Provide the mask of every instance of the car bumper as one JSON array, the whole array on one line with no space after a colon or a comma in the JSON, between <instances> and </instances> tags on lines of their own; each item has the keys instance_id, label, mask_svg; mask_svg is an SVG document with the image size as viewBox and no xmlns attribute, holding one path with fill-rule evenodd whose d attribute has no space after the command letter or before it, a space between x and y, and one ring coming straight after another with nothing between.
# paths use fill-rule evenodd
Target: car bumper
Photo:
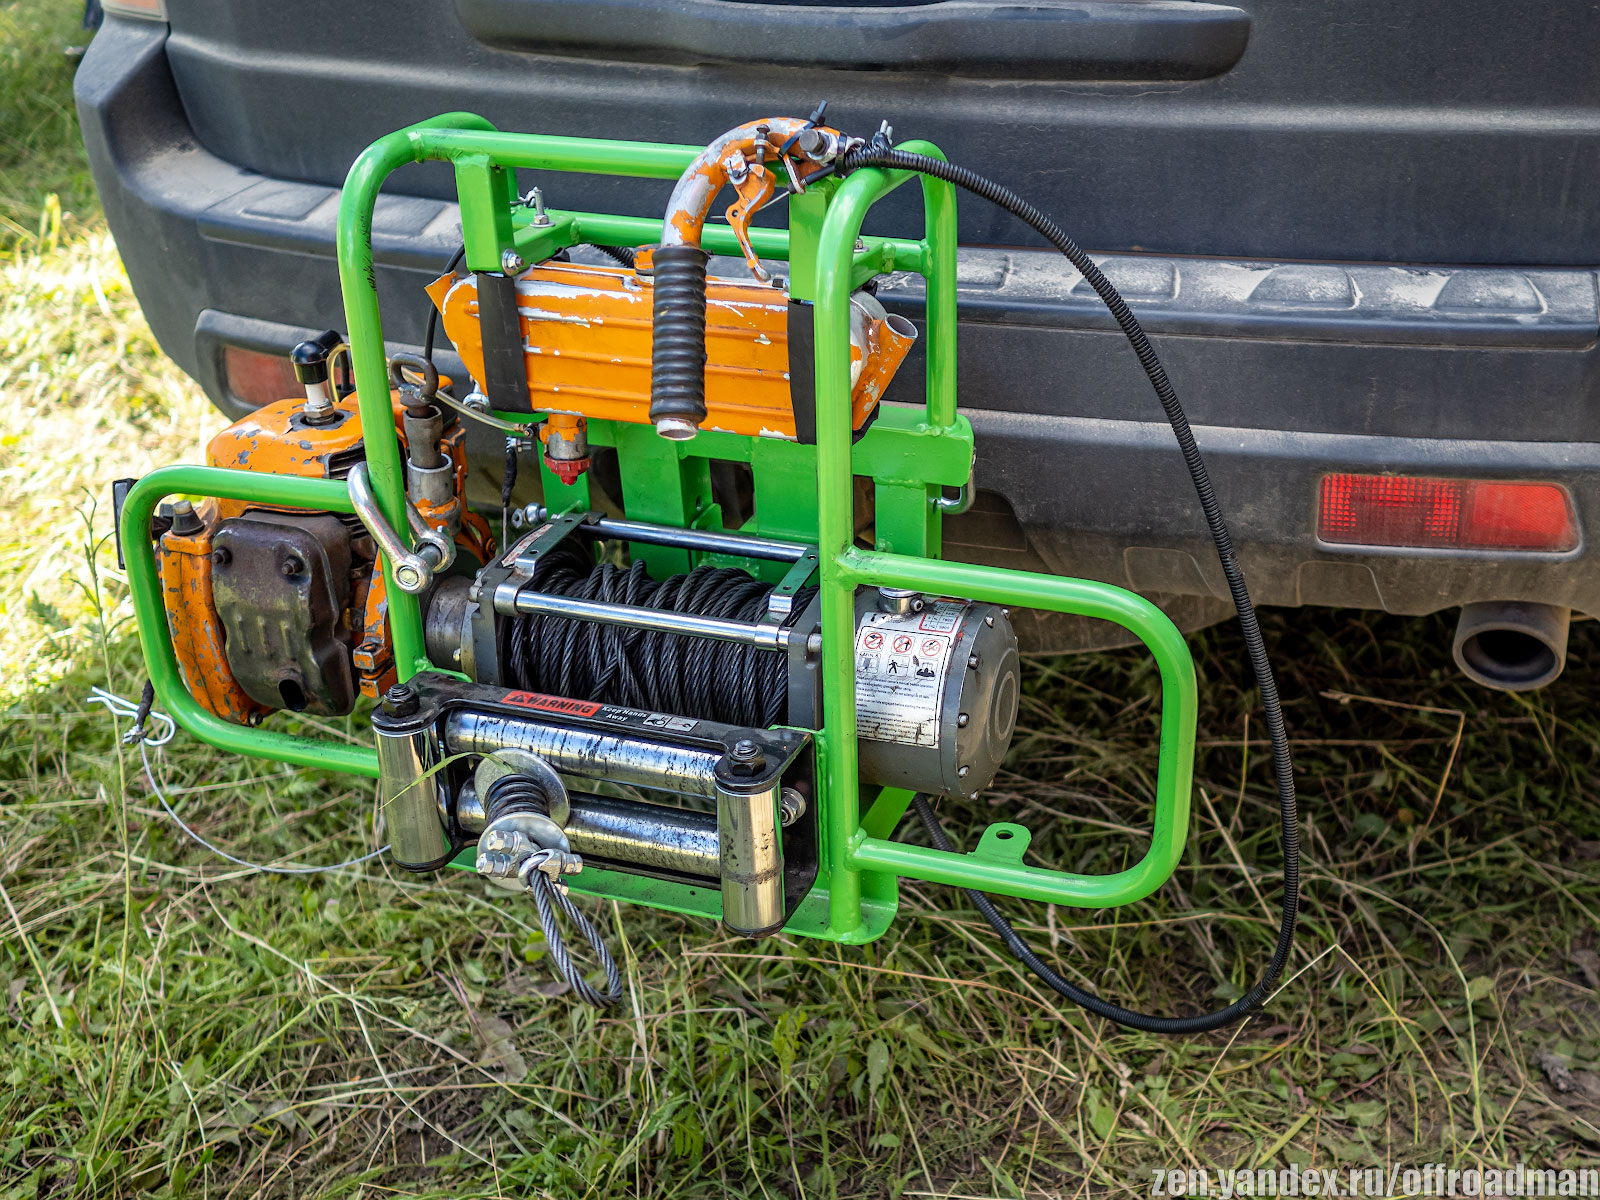
<instances>
[{"instance_id":1,"label":"car bumper","mask_svg":"<svg viewBox=\"0 0 1600 1200\"><path fill-rule=\"evenodd\" d=\"M1536 600L1600 614L1600 569L1586 539L1568 554L1420 551L1322 545L1315 536L1319 479L1330 470L1555 481L1569 488L1581 523L1600 510L1600 439L1597 274L1589 270L1287 263L1116 255L1101 259L1152 335L1188 409L1258 603L1360 606L1416 615L1477 600ZM961 254L960 390L978 434L977 510L946 523L953 555L1101 579L1162 597L1190 597L1185 625L1226 613L1227 593L1173 438L1130 352L1085 284L1051 251L974 248ZM164 25L108 18L78 72L78 106L94 176L136 294L161 345L226 412L246 410L225 376L227 346L276 352L343 320L333 247L337 189L244 171L205 150L194 133L166 59ZM460 240L457 207L448 201L404 194L404 172L378 204L373 231L379 295L392 348L416 349L428 311L422 291ZM891 277L879 298L914 319L920 314L919 280ZM916 399L920 368L908 361L889 398Z\"/></svg>"}]
</instances>

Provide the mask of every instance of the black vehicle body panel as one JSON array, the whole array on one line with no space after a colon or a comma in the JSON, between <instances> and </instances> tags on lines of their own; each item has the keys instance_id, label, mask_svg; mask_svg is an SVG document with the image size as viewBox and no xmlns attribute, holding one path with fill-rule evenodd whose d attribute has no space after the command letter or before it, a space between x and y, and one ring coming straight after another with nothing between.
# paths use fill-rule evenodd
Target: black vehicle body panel
<instances>
[{"instance_id":1,"label":"black vehicle body panel","mask_svg":"<svg viewBox=\"0 0 1600 1200\"><path fill-rule=\"evenodd\" d=\"M1011 32L964 38L972 6L773 6L769 39L753 5L711 0L616 0L586 8L543 0L245 5L169 0L170 25L109 17L79 70L78 101L91 163L131 279L161 344L223 408L238 411L219 366L225 343L277 350L343 321L332 245L337 189L354 155L380 134L445 110L479 111L505 129L697 143L757 114L807 111L827 96L832 122L868 133L883 120L1018 190L1094 249L1154 337L1206 452L1257 600L1273 604L1342 604L1418 614L1474 600L1535 599L1600 614L1600 571L1588 544L1558 556L1328 547L1315 538L1317 482L1330 469L1556 480L1569 487L1581 522L1600 511L1600 414L1596 414L1600 283L1600 16L1590 5L1549 0L1508 9L1478 0L1265 0L1254 6L1051 0L1000 6L1021 22L1078 21L1084 34L1055 28L1013 66L994 56ZM1187 597L1185 624L1226 613L1226 594L1183 466L1138 365L1081 278L1001 210L962 196L960 399L978 431L977 510L947 524L953 554L1105 579L1166 598ZM386 333L396 347L419 344L427 306L419 288L447 259L459 234L448 170L430 164L397 173L379 207L374 232ZM659 214L666 183L521 173L558 207ZM913 188L873 211L870 231L913 234L922 224ZM887 14L928 27L915 47L866 52ZM880 297L915 320L921 310L920 280L892 277ZM781 34L838 18L846 27L791 55ZM915 402L922 372L914 353L889 397ZM741 28L697 52L695 39L737 17Z\"/></svg>"}]
</instances>

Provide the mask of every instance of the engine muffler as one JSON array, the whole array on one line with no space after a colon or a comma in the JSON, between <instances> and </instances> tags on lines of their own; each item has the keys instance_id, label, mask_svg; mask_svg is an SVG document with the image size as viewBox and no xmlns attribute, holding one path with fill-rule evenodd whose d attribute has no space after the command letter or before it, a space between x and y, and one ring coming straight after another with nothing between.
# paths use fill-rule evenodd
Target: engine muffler
<instances>
[{"instance_id":1,"label":"engine muffler","mask_svg":"<svg viewBox=\"0 0 1600 1200\"><path fill-rule=\"evenodd\" d=\"M1453 645L1454 660L1465 675L1482 686L1509 691L1526 691L1541 688L1554 680L1564 669L1571 612L1569 608L1530 602L1479 602L1462 606Z\"/></svg>"}]
</instances>

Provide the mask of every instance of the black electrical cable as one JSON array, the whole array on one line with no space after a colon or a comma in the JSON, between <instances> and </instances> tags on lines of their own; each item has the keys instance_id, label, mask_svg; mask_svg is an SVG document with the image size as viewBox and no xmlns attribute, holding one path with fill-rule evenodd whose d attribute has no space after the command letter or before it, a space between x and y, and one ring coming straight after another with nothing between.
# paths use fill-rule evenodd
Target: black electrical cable
<instances>
[{"instance_id":1,"label":"black electrical cable","mask_svg":"<svg viewBox=\"0 0 1600 1200\"><path fill-rule=\"evenodd\" d=\"M501 534L501 545L509 545L511 530L509 515L511 499L518 479L520 439L515 437L506 437L505 442L505 460L501 488L502 511Z\"/></svg>"},{"instance_id":2,"label":"black electrical cable","mask_svg":"<svg viewBox=\"0 0 1600 1200\"><path fill-rule=\"evenodd\" d=\"M1118 324L1143 368L1172 428L1189 473L1233 599L1252 670L1262 696L1279 798L1282 852L1284 859L1280 927L1273 955L1262 977L1237 1001L1218 1011L1186 1018L1154 1017L1111 1004L1065 981L1030 951L986 896L966 890L1015 955L1058 992L1097 1015L1129 1028L1169 1034L1192 1034L1216 1029L1244 1016L1259 1006L1285 968L1292 946L1299 905L1299 842L1297 804L1291 755L1278 691L1258 622L1223 515L1185 413L1152 344L1126 302L1091 258L1049 217L1010 190L967 169L936 158L895 149L877 140L839 160L839 175L870 166L912 171L941 179L989 200L1028 224L1057 248L1090 284ZM936 845L949 850L948 840L924 797L916 805Z\"/></svg>"},{"instance_id":3,"label":"black electrical cable","mask_svg":"<svg viewBox=\"0 0 1600 1200\"><path fill-rule=\"evenodd\" d=\"M439 314L438 306L430 304L427 319L423 357L431 364L433 364L434 350ZM445 269L444 274L453 274L463 259L466 247L463 243L453 254Z\"/></svg>"},{"instance_id":4,"label":"black electrical cable","mask_svg":"<svg viewBox=\"0 0 1600 1200\"><path fill-rule=\"evenodd\" d=\"M506 669L509 682L519 688L742 725L766 727L786 719L788 656L742 644L538 615L522 615L513 621L508 642ZM609 563L595 564L587 547L571 540L540 557L530 586L537 592L750 622L763 618L773 587L740 570L705 566L658 582L649 578L641 561L624 570ZM802 613L817 590L805 587L795 594L791 613Z\"/></svg>"}]
</instances>

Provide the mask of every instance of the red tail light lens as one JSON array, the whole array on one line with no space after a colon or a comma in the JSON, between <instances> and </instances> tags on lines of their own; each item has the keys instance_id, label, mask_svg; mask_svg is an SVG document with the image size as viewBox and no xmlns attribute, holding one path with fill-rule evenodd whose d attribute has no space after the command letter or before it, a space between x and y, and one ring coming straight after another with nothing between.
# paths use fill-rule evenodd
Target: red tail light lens
<instances>
[{"instance_id":1,"label":"red tail light lens","mask_svg":"<svg viewBox=\"0 0 1600 1200\"><path fill-rule=\"evenodd\" d=\"M253 407L260 407L284 398L303 395L305 389L296 379L287 354L270 354L229 345L223 351L223 368L226 387L231 394Z\"/></svg>"},{"instance_id":2,"label":"red tail light lens","mask_svg":"<svg viewBox=\"0 0 1600 1200\"><path fill-rule=\"evenodd\" d=\"M1518 483L1397 476L1330 474L1322 480L1318 535L1322 541L1338 544L1431 548L1560 552L1575 549L1580 537L1571 498L1563 486L1546 483Z\"/></svg>"}]
</instances>

